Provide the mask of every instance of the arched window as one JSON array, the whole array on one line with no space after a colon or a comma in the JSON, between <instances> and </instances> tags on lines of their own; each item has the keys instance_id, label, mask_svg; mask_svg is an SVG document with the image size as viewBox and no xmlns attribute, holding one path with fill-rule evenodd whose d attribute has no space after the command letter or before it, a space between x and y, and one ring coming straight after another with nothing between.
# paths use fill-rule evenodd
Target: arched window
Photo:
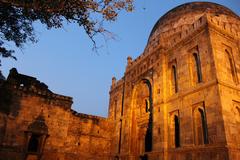
<instances>
[{"instance_id":1,"label":"arched window","mask_svg":"<svg viewBox=\"0 0 240 160\"><path fill-rule=\"evenodd\" d=\"M200 112L202 124L203 132L204 144L208 144L208 139L207 124L205 112L204 110L199 108L198 111Z\"/></svg>"},{"instance_id":2,"label":"arched window","mask_svg":"<svg viewBox=\"0 0 240 160\"><path fill-rule=\"evenodd\" d=\"M181 147L180 146L180 124L179 115L179 111L173 111L175 112L171 113L170 117L169 130L169 143L170 147L175 148Z\"/></svg>"},{"instance_id":3,"label":"arched window","mask_svg":"<svg viewBox=\"0 0 240 160\"><path fill-rule=\"evenodd\" d=\"M174 86L171 86L175 89L174 90L176 94L178 92L178 88L177 75L177 70L175 65L172 65L172 85Z\"/></svg>"},{"instance_id":4,"label":"arched window","mask_svg":"<svg viewBox=\"0 0 240 160\"><path fill-rule=\"evenodd\" d=\"M201 65L199 54L195 53L193 55L195 63L196 73L197 71L197 77L198 83L202 82L202 78Z\"/></svg>"},{"instance_id":5,"label":"arched window","mask_svg":"<svg viewBox=\"0 0 240 160\"><path fill-rule=\"evenodd\" d=\"M194 112L194 124L195 140L195 144L198 145L206 144L210 143L208 141L208 134L207 123L206 116L204 108L200 107L202 108L196 108Z\"/></svg>"},{"instance_id":6,"label":"arched window","mask_svg":"<svg viewBox=\"0 0 240 160\"><path fill-rule=\"evenodd\" d=\"M39 144L39 136L33 134L30 139L29 141L28 148L28 152L38 152Z\"/></svg>"},{"instance_id":7,"label":"arched window","mask_svg":"<svg viewBox=\"0 0 240 160\"><path fill-rule=\"evenodd\" d=\"M175 115L174 117L174 121L175 127L174 126L175 130L175 145L176 149L178 147L180 147L180 131L179 120L178 116Z\"/></svg>"},{"instance_id":8,"label":"arched window","mask_svg":"<svg viewBox=\"0 0 240 160\"><path fill-rule=\"evenodd\" d=\"M238 82L236 71L236 69L234 65L234 62L231 52L230 52L226 49L225 48L225 52L227 56L228 65L230 66L227 66L229 69L230 70L233 82L237 84Z\"/></svg>"}]
</instances>

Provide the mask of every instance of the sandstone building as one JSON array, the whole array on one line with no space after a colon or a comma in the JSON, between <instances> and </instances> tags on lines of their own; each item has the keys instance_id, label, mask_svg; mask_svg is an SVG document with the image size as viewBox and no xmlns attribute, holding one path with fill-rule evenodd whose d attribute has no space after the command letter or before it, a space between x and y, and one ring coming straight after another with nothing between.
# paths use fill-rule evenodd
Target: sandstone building
<instances>
[{"instance_id":1,"label":"sandstone building","mask_svg":"<svg viewBox=\"0 0 240 160\"><path fill-rule=\"evenodd\" d=\"M0 100L0 160L110 160L236 160L240 159L240 39L240 17L227 8L218 4L203 2L193 2L176 7L161 17L153 28L143 54L134 60L128 56L126 70L122 79L117 80L113 78L110 92L109 115L105 118L77 113L71 109L72 98L56 94L50 91L46 85L35 78L20 74L13 68L6 80L1 80Z\"/></svg>"}]
</instances>

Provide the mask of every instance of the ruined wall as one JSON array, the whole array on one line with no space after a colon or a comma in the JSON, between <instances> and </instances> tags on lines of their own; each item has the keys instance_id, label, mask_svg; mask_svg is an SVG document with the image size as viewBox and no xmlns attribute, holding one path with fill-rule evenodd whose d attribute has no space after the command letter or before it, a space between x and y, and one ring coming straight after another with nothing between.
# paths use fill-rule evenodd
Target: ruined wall
<instances>
[{"instance_id":1,"label":"ruined wall","mask_svg":"<svg viewBox=\"0 0 240 160\"><path fill-rule=\"evenodd\" d=\"M28 126L36 120L39 115L42 115L48 128L48 133L49 137L47 139L46 146L44 150L45 154L44 154L43 158L46 159L46 157L54 157L57 159L63 159L64 153L61 151L64 147L64 142L67 135L68 124L69 114L67 111L70 107L72 103L72 99L70 97L66 97L54 94L49 91L46 86L31 77L20 75L15 70L11 70L9 77L4 86L8 93L9 94L5 93L5 96L10 96L9 101L9 106L1 106L9 109L9 112L4 115L5 119L5 131L4 136L1 143L1 151L0 153L2 158L8 157L10 159L19 159L27 156L28 151L27 146L27 136Z\"/></svg>"},{"instance_id":2,"label":"ruined wall","mask_svg":"<svg viewBox=\"0 0 240 160\"><path fill-rule=\"evenodd\" d=\"M39 82L35 78L19 74L15 69L12 69L8 78L1 87L0 124L0 159L5 160L6 158L10 160L25 159L54 159L58 160L77 159L109 159L110 131L112 127L106 118L97 117L88 115L80 114L71 110L72 98L55 94L50 91L45 84ZM30 143L33 136L37 137L36 151L34 149L34 143ZM33 149L30 149L31 144L33 144Z\"/></svg>"}]
</instances>

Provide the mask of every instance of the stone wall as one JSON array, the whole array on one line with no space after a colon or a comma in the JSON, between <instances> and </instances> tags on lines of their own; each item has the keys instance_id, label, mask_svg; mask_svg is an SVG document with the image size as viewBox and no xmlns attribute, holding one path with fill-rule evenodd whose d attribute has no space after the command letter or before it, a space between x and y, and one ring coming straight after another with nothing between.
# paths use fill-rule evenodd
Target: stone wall
<instances>
[{"instance_id":1,"label":"stone wall","mask_svg":"<svg viewBox=\"0 0 240 160\"><path fill-rule=\"evenodd\" d=\"M240 61L239 56L240 52L239 47L239 38L236 38L236 34L223 34L224 30L223 32L222 28L217 30L211 30L211 39L213 48L214 56L216 67L219 86L219 90L221 101L222 110L221 111L224 122L224 128L226 136L226 140L229 150L229 155L230 159L240 159L240 140L237 134L240 132L239 123L240 112L239 107L240 94L239 89L239 69ZM240 22L234 22L239 23Z\"/></svg>"},{"instance_id":2,"label":"stone wall","mask_svg":"<svg viewBox=\"0 0 240 160\"><path fill-rule=\"evenodd\" d=\"M105 118L81 114L71 110L72 98L55 94L48 90L47 86L34 78L20 74L14 69L12 69L7 79L1 87L1 100L0 106L1 110L0 115L0 159L3 160L10 159L8 160L37 159L41 158L46 160L53 159L59 160L76 159L98 159L105 160L109 159L110 141L110 131L112 127L111 123ZM33 135L38 136L38 149L33 152L29 150L30 142ZM43 141L40 139L45 138Z\"/></svg>"},{"instance_id":3,"label":"stone wall","mask_svg":"<svg viewBox=\"0 0 240 160\"><path fill-rule=\"evenodd\" d=\"M233 160L240 159L240 139L238 135L240 131L240 78L240 27L240 18L227 8L213 3L195 2L179 6L160 18L153 29L143 54L134 60L130 57L127 58L127 65L125 74L120 80L112 79L112 85L110 91L109 114L106 118L79 113L71 109L72 98L52 93L45 84L32 77L20 74L15 69L11 70L7 80L1 80L0 87L0 160L10 159L19 160L35 160L40 159L73 160L155 160L159 159L170 160Z\"/></svg>"},{"instance_id":4,"label":"stone wall","mask_svg":"<svg viewBox=\"0 0 240 160\"><path fill-rule=\"evenodd\" d=\"M222 9L215 4L203 3L189 3L191 4L182 5L168 13L156 23L143 54L133 60L129 56L125 74L123 79L113 85L110 92L110 101L117 95L124 96L116 101L121 101L122 105L123 114L118 113L115 123L122 130L117 130L114 133L118 139L118 145L114 141L115 151L115 155L124 159L149 159L153 160L158 159L175 160L190 159L198 160L229 159L239 159L238 130L238 114L240 116L238 87L239 83L239 40L240 38L239 17L227 9ZM147 107L143 99L152 99L152 110L143 114L139 113ZM145 96L147 92L143 84L147 79L150 83L151 87L151 93ZM152 141L145 141L150 127ZM151 143L152 147L151 151L145 150L146 143ZM113 112L114 103L110 103L110 115L117 114ZM148 125L152 119L151 126ZM217 10L221 9L221 13Z\"/></svg>"},{"instance_id":5,"label":"stone wall","mask_svg":"<svg viewBox=\"0 0 240 160\"><path fill-rule=\"evenodd\" d=\"M80 159L104 160L108 160L110 157L110 151L111 131L113 127L111 123L109 123L107 119L102 117L92 116L74 112L73 111L69 120L69 125L66 144L65 143L66 155L66 159L70 159L68 160L74 159L78 160L76 159L82 160Z\"/></svg>"}]
</instances>

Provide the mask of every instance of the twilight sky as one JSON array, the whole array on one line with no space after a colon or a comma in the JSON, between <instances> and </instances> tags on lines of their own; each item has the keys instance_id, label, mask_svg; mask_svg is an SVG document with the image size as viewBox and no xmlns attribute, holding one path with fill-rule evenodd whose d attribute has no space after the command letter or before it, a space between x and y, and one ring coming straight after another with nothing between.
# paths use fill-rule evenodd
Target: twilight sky
<instances>
[{"instance_id":1,"label":"twilight sky","mask_svg":"<svg viewBox=\"0 0 240 160\"><path fill-rule=\"evenodd\" d=\"M35 77L49 86L50 90L56 93L73 97L74 102L72 107L79 112L96 115L107 116L109 96L109 90L111 83L111 79L114 75L119 80L124 74L127 59L129 55L135 58L142 53L147 43L148 37L154 25L161 16L169 10L181 4L188 2L193 2L190 0L135 0L135 11L130 13L121 12L116 22L106 24L105 27L116 35L114 40L104 41L101 36L97 37L98 45L102 46L97 53L92 50L92 43L82 29L73 24L67 25L62 29L54 30L47 30L42 26L36 23L36 31L39 42L35 44L26 44L23 50L17 50L16 54L18 61L7 59L2 59L2 67L0 68L5 76L9 74L9 70L13 67L17 68L18 72ZM240 15L240 0L208 0L208 1L221 4L233 10L236 14Z\"/></svg>"}]
</instances>

